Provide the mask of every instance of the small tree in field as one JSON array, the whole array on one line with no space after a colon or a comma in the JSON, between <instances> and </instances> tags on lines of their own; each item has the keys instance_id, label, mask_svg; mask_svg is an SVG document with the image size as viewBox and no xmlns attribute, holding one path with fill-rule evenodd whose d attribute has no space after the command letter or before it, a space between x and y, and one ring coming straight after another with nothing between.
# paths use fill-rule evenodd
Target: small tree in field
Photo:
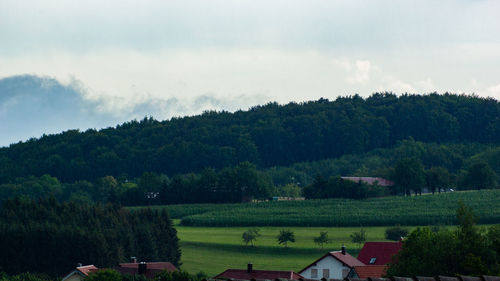
<instances>
[{"instance_id":1,"label":"small tree in field","mask_svg":"<svg viewBox=\"0 0 500 281\"><path fill-rule=\"evenodd\" d=\"M322 250L324 246L324 245L330 242L327 231L322 231L318 237L314 237L314 242L321 247Z\"/></svg>"},{"instance_id":2,"label":"small tree in field","mask_svg":"<svg viewBox=\"0 0 500 281\"><path fill-rule=\"evenodd\" d=\"M401 239L402 238L407 236L409 232L408 228L404 228L398 225L398 226L391 227L386 229L385 232L385 238L389 240L397 241Z\"/></svg>"},{"instance_id":3,"label":"small tree in field","mask_svg":"<svg viewBox=\"0 0 500 281\"><path fill-rule=\"evenodd\" d=\"M243 233L242 236L242 240L246 245L251 244L251 246L254 246L254 242L258 239L257 238L261 236L259 233L260 230L258 229L249 229Z\"/></svg>"},{"instance_id":4,"label":"small tree in field","mask_svg":"<svg viewBox=\"0 0 500 281\"><path fill-rule=\"evenodd\" d=\"M350 235L352 243L357 243L361 248L361 244L363 244L366 240L366 233L364 229L360 229L358 232L354 232Z\"/></svg>"},{"instance_id":5,"label":"small tree in field","mask_svg":"<svg viewBox=\"0 0 500 281\"><path fill-rule=\"evenodd\" d=\"M280 229L280 234L277 236L277 240L280 245L283 243L286 249L288 246L288 242L295 242L295 239L294 234L291 230L287 229L282 229L281 231Z\"/></svg>"}]
</instances>

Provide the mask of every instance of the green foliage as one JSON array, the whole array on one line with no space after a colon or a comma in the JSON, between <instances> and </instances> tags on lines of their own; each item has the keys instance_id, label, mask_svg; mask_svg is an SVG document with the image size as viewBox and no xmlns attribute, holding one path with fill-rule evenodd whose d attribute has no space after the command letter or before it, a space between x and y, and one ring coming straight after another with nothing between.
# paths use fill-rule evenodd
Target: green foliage
<instances>
[{"instance_id":1,"label":"green foliage","mask_svg":"<svg viewBox=\"0 0 500 281\"><path fill-rule=\"evenodd\" d=\"M313 239L315 244L319 245L321 248L322 250L324 246L324 244L330 243L330 240L328 236L328 232L326 231L321 231L318 237L314 237Z\"/></svg>"},{"instance_id":2,"label":"green foliage","mask_svg":"<svg viewBox=\"0 0 500 281\"><path fill-rule=\"evenodd\" d=\"M476 216L473 214L471 209L463 204L460 204L457 210L457 218L459 222L459 227L454 231L450 231L446 229L441 229L436 232L431 230L429 227L419 228L412 232L403 242L402 250L397 255L387 271L387 276L430 276L445 275L449 276L462 275L470 275L474 276L483 275L496 275L500 273L500 252L496 246L498 242L498 226L491 227L487 233L481 232L475 225Z\"/></svg>"},{"instance_id":3,"label":"green foliage","mask_svg":"<svg viewBox=\"0 0 500 281\"><path fill-rule=\"evenodd\" d=\"M398 241L407 236L409 232L409 229L405 227L402 227L398 225L398 226L391 227L386 229L385 232L385 238L388 240Z\"/></svg>"},{"instance_id":4,"label":"green foliage","mask_svg":"<svg viewBox=\"0 0 500 281\"><path fill-rule=\"evenodd\" d=\"M380 197L388 194L389 193L387 189L377 184L371 185L361 182L356 182L342 179L341 177L331 177L327 180L323 179L319 174L312 184L304 188L303 192L306 198L347 198L360 199L370 197Z\"/></svg>"},{"instance_id":5,"label":"green foliage","mask_svg":"<svg viewBox=\"0 0 500 281\"><path fill-rule=\"evenodd\" d=\"M256 228L252 229L249 229L242 234L242 241L247 245L250 243L253 247L254 245L254 243L260 235L259 232L260 230Z\"/></svg>"},{"instance_id":6,"label":"green foliage","mask_svg":"<svg viewBox=\"0 0 500 281\"><path fill-rule=\"evenodd\" d=\"M403 194L410 195L413 190L415 194L420 193L425 182L425 176L424 169L422 164L419 159L413 158L403 158L396 164L393 177L395 184L396 194Z\"/></svg>"},{"instance_id":7,"label":"green foliage","mask_svg":"<svg viewBox=\"0 0 500 281\"><path fill-rule=\"evenodd\" d=\"M0 272L0 281L54 281L58 279L53 279L46 275L42 274L35 274L26 272L15 275L9 277L7 274L3 273Z\"/></svg>"},{"instance_id":8,"label":"green foliage","mask_svg":"<svg viewBox=\"0 0 500 281\"><path fill-rule=\"evenodd\" d=\"M366 235L366 231L363 229L358 230L360 231L354 232L350 235L352 243L357 243L361 248L361 244L365 243L367 238Z\"/></svg>"},{"instance_id":9,"label":"green foliage","mask_svg":"<svg viewBox=\"0 0 500 281\"><path fill-rule=\"evenodd\" d=\"M180 271L175 271L171 272L165 270L156 275L155 280L162 281L194 281L199 280L196 276L192 276L187 273L188 272Z\"/></svg>"},{"instance_id":10,"label":"green foliage","mask_svg":"<svg viewBox=\"0 0 500 281\"><path fill-rule=\"evenodd\" d=\"M298 104L293 102L285 105L274 103L254 107L247 111L238 111L234 113L209 111L197 116L172 119L160 122L149 118L127 122L112 128L98 130L90 129L84 132L72 130L19 143L0 149L0 183L9 183L20 177L51 175L66 183L85 180L92 182L107 175L117 178L123 175L133 178L141 176L145 172L153 172L170 176L194 172L199 173L208 166L218 170L248 161L263 168L339 157L346 154L358 154L378 148L387 148L411 137L417 141L428 143L456 143L469 142L498 144L500 140L498 132L500 109L499 101L474 96L443 94L397 96L391 93L377 93L365 99L357 95L337 98L334 102L324 99ZM409 153L403 157L417 158ZM435 166L447 166L436 162Z\"/></svg>"},{"instance_id":11,"label":"green foliage","mask_svg":"<svg viewBox=\"0 0 500 281\"><path fill-rule=\"evenodd\" d=\"M87 281L122 281L122 277L121 274L114 270L110 269L103 269L105 270L100 270L89 274L84 280Z\"/></svg>"},{"instance_id":12,"label":"green foliage","mask_svg":"<svg viewBox=\"0 0 500 281\"><path fill-rule=\"evenodd\" d=\"M10 274L15 274L28 271L48 273L53 276L64 274L77 263L94 264L99 267L114 266L128 257L135 256L149 260L162 260L169 261L176 265L180 264L180 254L177 235L166 210L157 210L145 209L130 211L111 205L80 205L73 203L59 203L53 199L35 201L15 199L5 201L0 210L0 263L3 270Z\"/></svg>"},{"instance_id":13,"label":"green foliage","mask_svg":"<svg viewBox=\"0 0 500 281\"><path fill-rule=\"evenodd\" d=\"M433 194L434 194L436 190L441 193L441 189L445 190L447 188L451 186L451 182L450 175L447 169L443 167L433 167L427 171L426 172L426 179L427 185L430 189Z\"/></svg>"},{"instance_id":14,"label":"green foliage","mask_svg":"<svg viewBox=\"0 0 500 281\"><path fill-rule=\"evenodd\" d=\"M480 162L472 164L469 168L468 167L465 183L469 188L482 189L489 189L497 187L497 176L493 169L485 162Z\"/></svg>"},{"instance_id":15,"label":"green foliage","mask_svg":"<svg viewBox=\"0 0 500 281\"><path fill-rule=\"evenodd\" d=\"M293 232L289 229L282 229L277 237L278 244L283 244L287 249L289 241L290 242L293 243L295 242L295 236Z\"/></svg>"},{"instance_id":16,"label":"green foliage","mask_svg":"<svg viewBox=\"0 0 500 281\"><path fill-rule=\"evenodd\" d=\"M180 218L182 225L201 226L357 226L361 225L366 226L409 225L417 226L424 225L451 225L456 223L455 208L460 200L474 209L480 217L479 224L492 224L500 222L500 195L500 190L482 190L480 191L448 192L434 195L405 197L395 196L359 200L347 199L337 199L269 202L231 204L194 204L165 206L156 208L167 208L174 218Z\"/></svg>"}]
</instances>

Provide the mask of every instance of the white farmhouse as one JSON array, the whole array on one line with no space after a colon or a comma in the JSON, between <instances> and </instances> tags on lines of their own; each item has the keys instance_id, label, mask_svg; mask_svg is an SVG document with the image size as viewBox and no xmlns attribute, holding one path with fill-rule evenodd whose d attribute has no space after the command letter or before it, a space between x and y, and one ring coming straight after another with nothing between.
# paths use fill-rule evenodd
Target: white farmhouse
<instances>
[{"instance_id":1,"label":"white farmhouse","mask_svg":"<svg viewBox=\"0 0 500 281\"><path fill-rule=\"evenodd\" d=\"M360 261L346 252L345 246L342 246L342 250L340 251L329 252L303 269L298 273L307 279L319 280L324 278L327 279L343 279L347 276L351 269L355 266L361 266L366 265Z\"/></svg>"}]
</instances>

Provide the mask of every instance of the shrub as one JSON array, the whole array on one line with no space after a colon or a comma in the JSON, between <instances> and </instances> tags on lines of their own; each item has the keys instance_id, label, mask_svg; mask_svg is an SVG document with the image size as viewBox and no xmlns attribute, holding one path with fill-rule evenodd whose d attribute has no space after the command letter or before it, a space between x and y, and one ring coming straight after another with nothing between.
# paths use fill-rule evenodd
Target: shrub
<instances>
[{"instance_id":1,"label":"shrub","mask_svg":"<svg viewBox=\"0 0 500 281\"><path fill-rule=\"evenodd\" d=\"M407 228L402 227L398 225L398 226L391 227L386 229L385 232L385 238L389 240L397 241L401 239L403 237L407 236L409 232L409 229Z\"/></svg>"}]
</instances>

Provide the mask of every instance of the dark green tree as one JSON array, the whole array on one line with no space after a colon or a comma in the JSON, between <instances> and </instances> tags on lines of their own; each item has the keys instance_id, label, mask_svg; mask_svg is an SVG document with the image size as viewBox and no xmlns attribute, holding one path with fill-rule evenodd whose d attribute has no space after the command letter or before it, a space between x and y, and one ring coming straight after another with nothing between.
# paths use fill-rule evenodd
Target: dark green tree
<instances>
[{"instance_id":1,"label":"dark green tree","mask_svg":"<svg viewBox=\"0 0 500 281\"><path fill-rule=\"evenodd\" d=\"M466 184L471 188L477 189L496 188L497 182L497 176L496 174L487 163L483 162L478 162L480 163L475 163L470 166L467 171L466 180Z\"/></svg>"},{"instance_id":2,"label":"dark green tree","mask_svg":"<svg viewBox=\"0 0 500 281\"><path fill-rule=\"evenodd\" d=\"M251 244L251 246L254 246L254 242L258 239L257 238L261 236L259 232L260 232L260 230L255 228L253 229L249 229L242 234L242 240L245 244L246 245Z\"/></svg>"},{"instance_id":3,"label":"dark green tree","mask_svg":"<svg viewBox=\"0 0 500 281\"><path fill-rule=\"evenodd\" d=\"M330 243L330 240L328 236L328 232L326 231L321 231L318 237L314 237L313 239L316 244L320 246L321 250L322 249L324 248L324 244L326 244Z\"/></svg>"},{"instance_id":4,"label":"dark green tree","mask_svg":"<svg viewBox=\"0 0 500 281\"><path fill-rule=\"evenodd\" d=\"M416 194L420 192L425 183L425 176L424 169L422 163L418 159L412 158L405 158L397 162L394 172L393 178L395 182L396 187L399 188L399 193L410 195L412 190Z\"/></svg>"},{"instance_id":5,"label":"dark green tree","mask_svg":"<svg viewBox=\"0 0 500 281\"><path fill-rule=\"evenodd\" d=\"M290 242L293 243L295 242L295 237L293 232L289 229L282 229L277 237L277 240L280 245L283 244L287 249L289 241Z\"/></svg>"}]
</instances>

